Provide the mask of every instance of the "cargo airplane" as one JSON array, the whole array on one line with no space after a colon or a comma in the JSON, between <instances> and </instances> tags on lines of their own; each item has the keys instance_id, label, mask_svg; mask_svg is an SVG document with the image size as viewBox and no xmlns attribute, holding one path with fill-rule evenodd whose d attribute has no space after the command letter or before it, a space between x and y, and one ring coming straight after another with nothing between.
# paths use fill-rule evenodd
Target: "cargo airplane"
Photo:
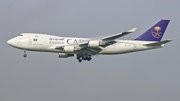
<instances>
[{"instance_id":1,"label":"cargo airplane","mask_svg":"<svg viewBox=\"0 0 180 101\"><path fill-rule=\"evenodd\" d=\"M91 57L98 54L105 55L110 55L121 54L140 51L153 49L160 48L164 47L165 44L171 41L172 40L165 40L161 41L162 38L168 25L170 20L160 20L160 21L138 37L134 39L130 40L116 40L128 34L135 32L136 28L131 29L131 30L101 38L97 39L91 38L78 38L66 37L62 37L51 35L44 34L30 33L23 33L7 41L9 45L22 50L24 51L24 57L27 57L26 51L50 52L58 53L59 58L66 58L76 56L77 60L81 63L83 59L85 61L89 61L93 58Z\"/></svg>"}]
</instances>

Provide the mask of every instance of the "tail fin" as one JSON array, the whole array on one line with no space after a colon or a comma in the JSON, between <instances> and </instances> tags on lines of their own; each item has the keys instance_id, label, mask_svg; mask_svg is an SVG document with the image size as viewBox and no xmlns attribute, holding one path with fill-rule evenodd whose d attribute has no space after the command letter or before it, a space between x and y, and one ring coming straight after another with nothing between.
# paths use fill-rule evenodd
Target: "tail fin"
<instances>
[{"instance_id":1,"label":"tail fin","mask_svg":"<svg viewBox=\"0 0 180 101\"><path fill-rule=\"evenodd\" d=\"M134 40L152 41L161 41L161 40L168 25L170 20L161 20L152 27L141 35Z\"/></svg>"}]
</instances>

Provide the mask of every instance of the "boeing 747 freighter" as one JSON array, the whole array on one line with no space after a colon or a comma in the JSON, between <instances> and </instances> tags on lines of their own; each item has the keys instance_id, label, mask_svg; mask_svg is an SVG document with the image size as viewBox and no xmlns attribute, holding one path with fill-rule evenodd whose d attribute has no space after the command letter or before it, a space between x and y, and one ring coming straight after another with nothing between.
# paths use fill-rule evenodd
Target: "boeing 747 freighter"
<instances>
[{"instance_id":1,"label":"boeing 747 freighter","mask_svg":"<svg viewBox=\"0 0 180 101\"><path fill-rule=\"evenodd\" d=\"M78 38L66 37L62 37L51 35L44 34L30 33L23 33L18 36L7 41L8 44L16 48L20 49L24 51L24 57L27 57L26 51L50 52L58 53L59 58L66 58L76 56L77 60L81 63L83 59L85 61L89 61L93 58L91 57L98 54L105 55L110 55L121 54L140 51L153 49L160 48L164 47L165 44L171 41L172 40L165 40L161 41L162 38L164 34L170 20L160 20L160 21L138 37L134 39L130 40L118 40L118 38L120 38L128 34L135 32L136 28L131 29L131 30L116 34L110 36L104 37L98 39L88 38Z\"/></svg>"}]
</instances>

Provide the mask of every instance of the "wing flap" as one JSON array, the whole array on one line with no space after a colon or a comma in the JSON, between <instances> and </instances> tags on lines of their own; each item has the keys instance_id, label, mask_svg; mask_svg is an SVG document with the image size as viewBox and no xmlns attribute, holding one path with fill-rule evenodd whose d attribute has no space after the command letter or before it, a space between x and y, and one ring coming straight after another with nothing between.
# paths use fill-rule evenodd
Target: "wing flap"
<instances>
[{"instance_id":1,"label":"wing flap","mask_svg":"<svg viewBox=\"0 0 180 101\"><path fill-rule=\"evenodd\" d=\"M101 51L103 50L100 48L92 48L86 47L88 48L83 48L81 51L81 53L90 55L94 55L100 52Z\"/></svg>"}]
</instances>

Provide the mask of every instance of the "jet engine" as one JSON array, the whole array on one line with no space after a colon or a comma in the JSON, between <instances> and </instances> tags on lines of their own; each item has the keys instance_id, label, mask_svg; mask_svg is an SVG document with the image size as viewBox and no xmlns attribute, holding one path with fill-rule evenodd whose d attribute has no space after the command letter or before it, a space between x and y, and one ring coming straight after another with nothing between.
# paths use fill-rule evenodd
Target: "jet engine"
<instances>
[{"instance_id":1,"label":"jet engine","mask_svg":"<svg viewBox=\"0 0 180 101\"><path fill-rule=\"evenodd\" d=\"M64 58L73 57L75 55L73 54L69 54L63 53L59 53L59 58Z\"/></svg>"},{"instance_id":2,"label":"jet engine","mask_svg":"<svg viewBox=\"0 0 180 101\"><path fill-rule=\"evenodd\" d=\"M100 44L99 41L89 41L88 46L89 47L90 47L94 48L99 47Z\"/></svg>"},{"instance_id":3,"label":"jet engine","mask_svg":"<svg viewBox=\"0 0 180 101\"><path fill-rule=\"evenodd\" d=\"M64 52L71 53L75 51L75 47L73 46L65 46L64 48Z\"/></svg>"},{"instance_id":4,"label":"jet engine","mask_svg":"<svg viewBox=\"0 0 180 101\"><path fill-rule=\"evenodd\" d=\"M89 41L88 46L88 47L97 48L97 47L106 45L106 43L102 41Z\"/></svg>"}]
</instances>

